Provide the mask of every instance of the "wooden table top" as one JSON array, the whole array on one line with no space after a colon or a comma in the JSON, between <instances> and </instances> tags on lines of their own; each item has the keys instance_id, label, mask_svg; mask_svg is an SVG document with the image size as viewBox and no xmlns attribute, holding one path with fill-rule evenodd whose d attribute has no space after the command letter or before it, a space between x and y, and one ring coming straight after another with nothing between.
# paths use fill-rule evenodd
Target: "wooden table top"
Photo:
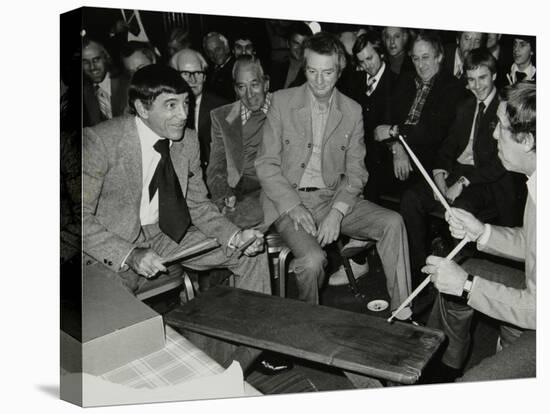
<instances>
[{"instance_id":1,"label":"wooden table top","mask_svg":"<svg viewBox=\"0 0 550 414\"><path fill-rule=\"evenodd\" d=\"M389 323L383 318L287 299L239 289L218 286L208 290L195 299L165 315L166 322L170 325L254 347L269 350L304 359L317 362L373 377L406 384L417 383L423 369L443 341L445 335L440 331L399 322Z\"/></svg>"}]
</instances>

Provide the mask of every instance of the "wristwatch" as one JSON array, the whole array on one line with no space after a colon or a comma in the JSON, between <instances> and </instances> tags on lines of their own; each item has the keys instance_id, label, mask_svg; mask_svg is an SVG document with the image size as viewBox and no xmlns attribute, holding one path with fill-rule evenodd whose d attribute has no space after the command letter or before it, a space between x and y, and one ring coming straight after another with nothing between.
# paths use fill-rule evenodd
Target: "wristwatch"
<instances>
[{"instance_id":1,"label":"wristwatch","mask_svg":"<svg viewBox=\"0 0 550 414\"><path fill-rule=\"evenodd\" d=\"M468 301L471 291L473 283L474 276L472 274L468 274L467 278L464 284L462 293L461 297L466 301Z\"/></svg>"}]
</instances>

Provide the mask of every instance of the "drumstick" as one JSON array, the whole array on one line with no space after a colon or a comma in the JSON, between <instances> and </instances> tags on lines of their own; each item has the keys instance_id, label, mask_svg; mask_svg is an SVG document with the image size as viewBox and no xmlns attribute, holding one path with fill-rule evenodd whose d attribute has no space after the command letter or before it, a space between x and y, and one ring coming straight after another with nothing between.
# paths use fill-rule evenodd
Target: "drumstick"
<instances>
[{"instance_id":1,"label":"drumstick","mask_svg":"<svg viewBox=\"0 0 550 414\"><path fill-rule=\"evenodd\" d=\"M415 298L425 286L429 284L431 276L429 275L420 284L403 302L392 314L386 321L391 322L393 318ZM465 236L465 238L461 240L459 244L447 255L446 259L451 260L455 257L462 248L467 244L469 240Z\"/></svg>"},{"instance_id":2,"label":"drumstick","mask_svg":"<svg viewBox=\"0 0 550 414\"><path fill-rule=\"evenodd\" d=\"M451 208L447 201L441 193L438 188L420 162L412 150L405 141L401 134L399 135L399 139L405 148L411 158L417 167L424 177L427 182L434 192L439 200L443 205L447 212L452 215Z\"/></svg>"}]
</instances>

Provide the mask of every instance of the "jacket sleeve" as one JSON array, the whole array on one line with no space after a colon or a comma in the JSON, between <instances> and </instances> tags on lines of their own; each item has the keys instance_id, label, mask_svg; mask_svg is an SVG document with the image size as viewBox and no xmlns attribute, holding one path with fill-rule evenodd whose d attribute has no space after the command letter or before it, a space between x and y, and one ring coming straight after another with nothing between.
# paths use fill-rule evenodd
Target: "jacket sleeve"
<instances>
[{"instance_id":1,"label":"jacket sleeve","mask_svg":"<svg viewBox=\"0 0 550 414\"><path fill-rule=\"evenodd\" d=\"M200 164L200 153L198 141L195 134L185 138L185 155L189 160L189 169L187 191L186 199L193 224L203 233L208 237L217 239L224 249L226 248L231 237L240 229L223 216L211 200L207 197L207 189L202 176L202 170Z\"/></svg>"},{"instance_id":2,"label":"jacket sleeve","mask_svg":"<svg viewBox=\"0 0 550 414\"><path fill-rule=\"evenodd\" d=\"M112 270L117 272L122 270L121 266L123 261L131 250L136 246L114 233L110 232L96 217L96 213L105 178L109 169L107 150L101 138L90 128L84 128L83 133L83 154L82 177L82 205L83 251L95 259L105 264Z\"/></svg>"}]
</instances>

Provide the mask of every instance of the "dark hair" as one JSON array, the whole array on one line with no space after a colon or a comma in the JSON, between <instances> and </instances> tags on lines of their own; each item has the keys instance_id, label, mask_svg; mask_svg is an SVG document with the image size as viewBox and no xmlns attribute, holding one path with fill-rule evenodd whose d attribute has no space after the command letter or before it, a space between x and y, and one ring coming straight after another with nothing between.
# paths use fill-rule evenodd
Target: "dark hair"
<instances>
[{"instance_id":1,"label":"dark hair","mask_svg":"<svg viewBox=\"0 0 550 414\"><path fill-rule=\"evenodd\" d=\"M496 66L496 60L489 50L485 47L479 47L481 48L474 49L467 53L464 62L464 70L474 70L482 66L486 66L490 70L491 74L495 74L497 69Z\"/></svg>"},{"instance_id":2,"label":"dark hair","mask_svg":"<svg viewBox=\"0 0 550 414\"><path fill-rule=\"evenodd\" d=\"M321 31L305 39L303 45L302 45L304 52L308 49L316 53L323 55L336 55L338 58L338 62L339 70L342 71L346 66L346 55L345 48L337 37L330 33ZM304 57L304 64L306 64L307 59Z\"/></svg>"},{"instance_id":3,"label":"dark hair","mask_svg":"<svg viewBox=\"0 0 550 414\"><path fill-rule=\"evenodd\" d=\"M517 142L522 142L525 134L532 133L534 141L533 151L536 151L536 83L528 81L524 81L505 87L502 92L502 98L506 103L506 114L510 122L512 135Z\"/></svg>"},{"instance_id":4,"label":"dark hair","mask_svg":"<svg viewBox=\"0 0 550 414\"><path fill-rule=\"evenodd\" d=\"M128 93L130 113L137 114L135 106L135 101L139 99L146 108L150 108L156 98L162 93L179 94L187 93L189 97L189 113L194 114L194 96L190 87L175 69L159 64L151 64L136 71L132 78ZM190 118L188 115L188 125Z\"/></svg>"},{"instance_id":5,"label":"dark hair","mask_svg":"<svg viewBox=\"0 0 550 414\"><path fill-rule=\"evenodd\" d=\"M288 39L289 39L294 35L300 35L306 37L312 36L313 34L310 27L306 24L302 22L293 22L289 27L287 31L288 35Z\"/></svg>"},{"instance_id":6,"label":"dark hair","mask_svg":"<svg viewBox=\"0 0 550 414\"><path fill-rule=\"evenodd\" d=\"M373 47L373 48L378 54L383 59L385 55L385 51L380 34L376 31L370 29L369 31L359 36L356 40L353 47L352 51L355 56L362 51L367 45L369 42Z\"/></svg>"},{"instance_id":7,"label":"dark hair","mask_svg":"<svg viewBox=\"0 0 550 414\"><path fill-rule=\"evenodd\" d=\"M130 41L122 45L121 49L120 54L122 58L127 58L131 56L135 53L139 51L143 53L146 57L150 59L152 63L156 61L156 57L151 46L146 42L134 41Z\"/></svg>"},{"instance_id":8,"label":"dark hair","mask_svg":"<svg viewBox=\"0 0 550 414\"><path fill-rule=\"evenodd\" d=\"M436 31L430 30L421 30L416 36L411 43L410 48L410 54L414 46L417 42L421 41L425 41L431 45L435 52L436 56L440 56L444 57L444 51L440 35Z\"/></svg>"}]
</instances>

